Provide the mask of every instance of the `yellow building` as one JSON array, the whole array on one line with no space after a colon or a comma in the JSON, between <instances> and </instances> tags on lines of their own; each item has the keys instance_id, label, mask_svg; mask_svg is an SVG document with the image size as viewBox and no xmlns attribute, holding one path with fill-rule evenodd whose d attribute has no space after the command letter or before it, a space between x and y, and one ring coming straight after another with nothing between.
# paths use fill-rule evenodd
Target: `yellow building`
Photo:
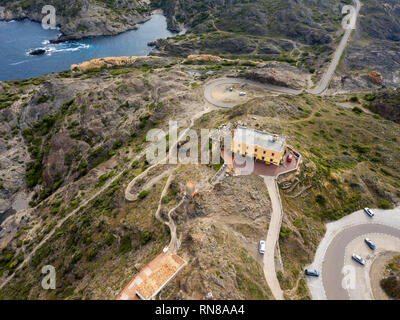
<instances>
[{"instance_id":1,"label":"yellow building","mask_svg":"<svg viewBox=\"0 0 400 320\"><path fill-rule=\"evenodd\" d=\"M232 152L257 159L268 164L280 165L285 153L286 147L286 139L280 136L240 126L234 131L234 135L232 145Z\"/></svg>"}]
</instances>

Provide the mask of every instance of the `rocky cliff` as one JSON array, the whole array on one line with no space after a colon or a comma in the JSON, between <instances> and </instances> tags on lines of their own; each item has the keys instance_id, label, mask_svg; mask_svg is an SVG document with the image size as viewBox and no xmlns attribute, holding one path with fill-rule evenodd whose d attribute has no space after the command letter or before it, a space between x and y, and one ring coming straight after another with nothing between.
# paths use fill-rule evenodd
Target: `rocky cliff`
<instances>
[{"instance_id":1,"label":"rocky cliff","mask_svg":"<svg viewBox=\"0 0 400 320\"><path fill-rule=\"evenodd\" d=\"M137 27L137 24L141 23L147 20L150 16L151 11L147 1L141 0L124 0L116 2L111 2L106 0L102 0L94 2L86 0L70 0L66 1L56 0L51 3L56 9L56 23L61 29L62 35L59 40L61 41L91 36L114 35ZM10 20L27 18L40 23L45 15L41 13L43 7L50 4L43 0L35 1L5 0L0 0L0 6L4 8L4 14L0 19Z\"/></svg>"}]
</instances>

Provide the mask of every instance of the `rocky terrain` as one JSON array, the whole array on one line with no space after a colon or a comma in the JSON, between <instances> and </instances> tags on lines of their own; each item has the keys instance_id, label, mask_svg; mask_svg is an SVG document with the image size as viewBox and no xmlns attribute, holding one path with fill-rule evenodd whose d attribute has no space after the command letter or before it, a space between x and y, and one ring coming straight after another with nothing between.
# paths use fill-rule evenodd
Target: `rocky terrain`
<instances>
[{"instance_id":1,"label":"rocky terrain","mask_svg":"<svg viewBox=\"0 0 400 320\"><path fill-rule=\"evenodd\" d=\"M62 35L58 40L62 41L92 36L113 35L132 29L137 28L137 24L141 23L149 19L151 12L148 1L142 0L110 2L106 0L95 1L89 0L76 0L66 1L56 0L50 4L56 8L56 23L60 28ZM27 18L31 20L41 22L45 14L42 14L42 8L50 3L42 0L38 1L1 0L0 5L4 10L0 19L10 20Z\"/></svg>"},{"instance_id":2,"label":"rocky terrain","mask_svg":"<svg viewBox=\"0 0 400 320\"><path fill-rule=\"evenodd\" d=\"M400 123L400 90L399 88L396 90L392 90L382 91L375 93L370 94L366 96L366 99L369 100L368 105L371 110L376 113L387 119L391 120L397 123Z\"/></svg>"},{"instance_id":3,"label":"rocky terrain","mask_svg":"<svg viewBox=\"0 0 400 320\"><path fill-rule=\"evenodd\" d=\"M365 206L387 208L400 204L400 166L399 89L386 89L399 86L399 5L394 1L364 0L359 25L326 96L315 96L306 91L296 96L273 93L253 86L243 103L231 109L213 107L204 100L204 88L209 80L234 77L295 89L312 88L329 62L340 35L341 7L350 1L318 0L285 1L191 0L97 2L72 0L70 7L56 1L63 39L115 34L131 28L148 18L152 9L162 8L167 16L170 30L187 28L186 34L153 43L157 50L149 57L113 57L96 59L73 66L68 70L32 79L0 82L0 299L114 299L135 273L167 246L171 235L165 224L169 210L176 207L171 217L176 225L180 255L189 263L159 295L158 299L272 299L263 271L262 259L257 251L257 242L266 237L271 217L271 204L264 181L258 176L227 176L215 185L209 184L220 165L180 165L173 169L172 181L165 197L160 197L168 180L163 174L172 168L167 165L158 165L132 189L138 195L129 202L124 195L128 184L151 166L144 158L147 145L146 135L151 128L168 129L168 120L177 120L181 128L214 129L225 123L238 123L284 136L305 158L297 173L279 180L284 213L279 243L278 279L286 299L310 299L303 275L303 267L312 261L314 253L325 231L324 222L336 220ZM0 0L5 9L6 19L25 18L40 21L42 2ZM39 280L42 266L52 264L57 271L57 290L42 290ZM194 183L196 192L191 200L180 205L188 180Z\"/></svg>"},{"instance_id":4,"label":"rocky terrain","mask_svg":"<svg viewBox=\"0 0 400 320\"><path fill-rule=\"evenodd\" d=\"M349 45L344 58L342 71L347 72L355 71L361 75L366 74L372 70L377 71L382 75L383 79L381 85L390 88L397 88L400 83L400 9L398 1L394 0L386 0L382 1L372 0L363 0L362 5L359 23L353 35L353 39ZM349 81L343 81L343 87L349 91L353 90L355 86L359 88L367 88L361 80L361 82L356 78Z\"/></svg>"},{"instance_id":5,"label":"rocky terrain","mask_svg":"<svg viewBox=\"0 0 400 320\"><path fill-rule=\"evenodd\" d=\"M382 288L388 296L392 299L396 300L400 300L400 256L396 256L387 264L385 272L385 276L381 281L380 283Z\"/></svg>"},{"instance_id":6,"label":"rocky terrain","mask_svg":"<svg viewBox=\"0 0 400 320\"><path fill-rule=\"evenodd\" d=\"M344 5L351 4L349 0L299 1L276 1L210 0L199 2L194 0L186 1L177 0L125 1L111 4L106 1L73 0L67 8L60 2L54 4L57 10L57 24L61 26L61 41L89 36L112 35L134 28L140 23L148 19L152 10L161 8L167 17L169 29L175 31L186 30L186 34L176 37L158 40L153 43L157 50L154 55L186 57L191 54L207 53L217 55L229 56L256 57L265 61L286 62L310 72L316 82L319 78L321 72L331 60L332 54L343 31L341 27L342 15L341 10ZM386 87L395 88L400 84L399 61L400 10L396 0L363 0L361 9L359 22L343 59L332 87L343 92L364 88L368 89ZM42 20L41 8L46 3L23 1L1 0L0 5L5 8L4 20L28 18L37 21ZM364 79L370 70L379 72L382 76L382 83L373 85Z\"/></svg>"}]
</instances>

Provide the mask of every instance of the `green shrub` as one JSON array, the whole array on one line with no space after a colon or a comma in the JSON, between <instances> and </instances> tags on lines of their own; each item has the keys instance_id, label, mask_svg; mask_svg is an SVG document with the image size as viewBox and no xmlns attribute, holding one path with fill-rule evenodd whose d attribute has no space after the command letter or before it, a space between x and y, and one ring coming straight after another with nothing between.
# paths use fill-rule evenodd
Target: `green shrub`
<instances>
[{"instance_id":1,"label":"green shrub","mask_svg":"<svg viewBox=\"0 0 400 320\"><path fill-rule=\"evenodd\" d=\"M119 250L120 253L124 254L130 251L131 251L132 247L131 239L129 235L126 235L121 238L121 240Z\"/></svg>"},{"instance_id":2,"label":"green shrub","mask_svg":"<svg viewBox=\"0 0 400 320\"><path fill-rule=\"evenodd\" d=\"M291 233L291 229L287 227L282 226L280 232L280 237L284 239L288 237L289 237L290 233Z\"/></svg>"},{"instance_id":3,"label":"green shrub","mask_svg":"<svg viewBox=\"0 0 400 320\"><path fill-rule=\"evenodd\" d=\"M149 193L147 190L144 190L140 192L138 196L139 199L143 199L147 197Z\"/></svg>"},{"instance_id":4,"label":"green shrub","mask_svg":"<svg viewBox=\"0 0 400 320\"><path fill-rule=\"evenodd\" d=\"M114 240L114 238L112 234L110 233L108 233L105 238L105 244L109 246L112 245L112 244Z\"/></svg>"},{"instance_id":5,"label":"green shrub","mask_svg":"<svg viewBox=\"0 0 400 320\"><path fill-rule=\"evenodd\" d=\"M51 98L47 97L49 96L43 95L39 97L37 101L38 104L41 104L46 102Z\"/></svg>"},{"instance_id":6,"label":"green shrub","mask_svg":"<svg viewBox=\"0 0 400 320\"><path fill-rule=\"evenodd\" d=\"M137 160L133 161L133 162L131 166L132 168L136 168L138 166L139 162L140 161Z\"/></svg>"},{"instance_id":7,"label":"green shrub","mask_svg":"<svg viewBox=\"0 0 400 320\"><path fill-rule=\"evenodd\" d=\"M384 209L388 209L390 208L390 204L387 200L383 199L381 199L380 201L379 199L378 206L379 208Z\"/></svg>"},{"instance_id":8,"label":"green shrub","mask_svg":"<svg viewBox=\"0 0 400 320\"><path fill-rule=\"evenodd\" d=\"M93 261L97 254L97 251L93 249L90 249L87 254L87 260L89 261Z\"/></svg>"},{"instance_id":9,"label":"green shrub","mask_svg":"<svg viewBox=\"0 0 400 320\"><path fill-rule=\"evenodd\" d=\"M72 259L72 263L76 263L77 262L81 259L82 255L81 251L77 250L79 251L76 251Z\"/></svg>"},{"instance_id":10,"label":"green shrub","mask_svg":"<svg viewBox=\"0 0 400 320\"><path fill-rule=\"evenodd\" d=\"M354 103L359 101L357 96L354 96L350 98L349 101Z\"/></svg>"},{"instance_id":11,"label":"green shrub","mask_svg":"<svg viewBox=\"0 0 400 320\"><path fill-rule=\"evenodd\" d=\"M140 244L143 245L147 244L152 238L152 237L151 233L147 230L145 230L141 233L140 238Z\"/></svg>"},{"instance_id":12,"label":"green shrub","mask_svg":"<svg viewBox=\"0 0 400 320\"><path fill-rule=\"evenodd\" d=\"M319 194L315 197L315 200L319 205L324 206L326 205L326 199L323 195Z\"/></svg>"},{"instance_id":13,"label":"green shrub","mask_svg":"<svg viewBox=\"0 0 400 320\"><path fill-rule=\"evenodd\" d=\"M376 96L375 95L371 93L372 94L369 94L365 96L364 97L365 100L367 101L371 101L375 100Z\"/></svg>"}]
</instances>

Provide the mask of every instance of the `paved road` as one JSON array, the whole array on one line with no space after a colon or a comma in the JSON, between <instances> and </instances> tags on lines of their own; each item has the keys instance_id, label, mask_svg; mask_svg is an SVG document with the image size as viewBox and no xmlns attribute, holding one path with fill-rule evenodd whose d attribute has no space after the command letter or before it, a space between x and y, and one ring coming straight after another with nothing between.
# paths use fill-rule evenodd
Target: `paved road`
<instances>
[{"instance_id":1,"label":"paved road","mask_svg":"<svg viewBox=\"0 0 400 320\"><path fill-rule=\"evenodd\" d=\"M376 216L371 219L362 210L358 211L335 222L327 224L327 231L317 250L314 261L310 267L321 271L321 276L318 278L307 277L307 282L313 299L322 300L347 300L353 297L364 298L368 296L369 292L352 292L342 288L342 281L344 276L342 270L344 266L350 263L350 255L349 250L345 250L350 246L354 246L354 240L357 238L367 237L368 234L379 234L383 237L394 237L400 241L400 207L392 210L383 210L375 209ZM368 282L367 275L364 274L363 282ZM393 250L393 248L381 248L381 250ZM368 267L373 261L367 261Z\"/></svg>"},{"instance_id":2,"label":"paved road","mask_svg":"<svg viewBox=\"0 0 400 320\"><path fill-rule=\"evenodd\" d=\"M223 78L211 82L206 85L204 92L205 99L210 103L218 107L225 108L232 108L240 104L240 102L236 103L226 103L216 100L212 96L212 92L214 88L221 85L242 84L250 84L261 87L264 89L284 94L296 95L301 94L305 90L298 90L267 84L263 84L249 80L236 78L232 79ZM326 91L343 54L345 50L353 29L347 29L341 41L327 70L322 77L318 85L314 89L308 90L308 92L315 95L319 95ZM356 11L356 22L357 22L361 5L360 0L354 0Z\"/></svg>"},{"instance_id":3,"label":"paved road","mask_svg":"<svg viewBox=\"0 0 400 320\"><path fill-rule=\"evenodd\" d=\"M328 69L317 86L313 89L309 90L309 92L316 95L321 94L327 89L329 84L341 58L346 47L351 34L353 30L351 29L347 29L344 34L338 47L335 52L334 56ZM359 0L354 0L356 7L356 22L359 15L361 4Z\"/></svg>"},{"instance_id":4,"label":"paved road","mask_svg":"<svg viewBox=\"0 0 400 320\"><path fill-rule=\"evenodd\" d=\"M352 283L353 287L348 289L348 296L350 300L368 300L379 299L380 297L373 294L373 289L383 291L380 287L380 282L383 273L376 270L372 270L372 265L382 260L379 258L388 254L397 255L400 253L400 238L386 233L376 233L372 233L364 234L354 239L346 246L345 253L344 265L352 268L355 281ZM351 257L353 253L360 255L366 261L366 265L362 266L355 262ZM376 250L371 250L364 242L365 238L370 238L376 245Z\"/></svg>"},{"instance_id":5,"label":"paved road","mask_svg":"<svg viewBox=\"0 0 400 320\"><path fill-rule=\"evenodd\" d=\"M275 177L264 177L264 181L267 187L269 195L271 200L272 208L272 213L271 220L269 225L267 237L266 242L266 248L263 260L263 268L266 280L273 295L276 300L284 300L283 293L276 275L275 262L275 251L276 247L279 237L283 213L282 208L281 201L277 184Z\"/></svg>"}]
</instances>

